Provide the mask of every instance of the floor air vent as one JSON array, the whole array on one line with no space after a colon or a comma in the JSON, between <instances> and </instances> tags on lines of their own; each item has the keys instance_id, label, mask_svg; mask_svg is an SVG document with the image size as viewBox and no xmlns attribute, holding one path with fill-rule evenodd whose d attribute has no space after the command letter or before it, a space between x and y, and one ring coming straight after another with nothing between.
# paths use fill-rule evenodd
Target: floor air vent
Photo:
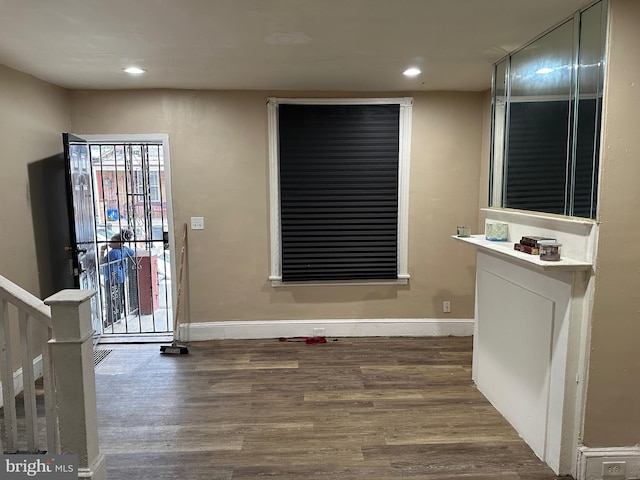
<instances>
[{"instance_id":1,"label":"floor air vent","mask_svg":"<svg viewBox=\"0 0 640 480\"><path fill-rule=\"evenodd\" d=\"M95 349L94 352L94 367L96 367L105 359L106 359L108 355L112 353L113 350L109 349Z\"/></svg>"}]
</instances>

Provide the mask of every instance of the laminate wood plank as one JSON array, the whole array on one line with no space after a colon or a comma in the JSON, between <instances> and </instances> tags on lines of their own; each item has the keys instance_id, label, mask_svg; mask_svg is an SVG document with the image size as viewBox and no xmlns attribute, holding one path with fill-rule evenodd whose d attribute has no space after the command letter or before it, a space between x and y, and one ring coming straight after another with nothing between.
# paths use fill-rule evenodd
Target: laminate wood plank
<instances>
[{"instance_id":1,"label":"laminate wood plank","mask_svg":"<svg viewBox=\"0 0 640 480\"><path fill-rule=\"evenodd\" d=\"M153 479L170 480L210 480L233 480L233 468L214 465L211 461L211 452L169 452L159 455L154 452L141 453L107 454L107 468L108 480L124 479L139 480Z\"/></svg>"},{"instance_id":2,"label":"laminate wood plank","mask_svg":"<svg viewBox=\"0 0 640 480\"><path fill-rule=\"evenodd\" d=\"M387 445L431 445L457 444L459 445L480 443L487 444L498 443L496 444L519 443L523 440L518 435L510 432L493 428L488 428L480 431L471 429L445 428L440 427L436 428L424 429L419 432L401 432L384 437Z\"/></svg>"},{"instance_id":3,"label":"laminate wood plank","mask_svg":"<svg viewBox=\"0 0 640 480\"><path fill-rule=\"evenodd\" d=\"M520 474L539 473L540 461L525 445L505 445L498 443L479 443L475 444L465 444L463 448L455 444L367 446L362 448L365 458L388 459L392 467L407 475L442 473L448 474L456 472L486 474L495 471L511 471ZM453 463L450 459L455 456L459 456L461 462ZM464 451L464 460L461 455Z\"/></svg>"},{"instance_id":4,"label":"laminate wood plank","mask_svg":"<svg viewBox=\"0 0 640 480\"><path fill-rule=\"evenodd\" d=\"M220 380L208 384L210 385L200 385L200 388L206 389L208 393L212 393L217 395L232 394L236 394L245 395L250 394L253 390L253 384L240 380Z\"/></svg>"},{"instance_id":5,"label":"laminate wood plank","mask_svg":"<svg viewBox=\"0 0 640 480\"><path fill-rule=\"evenodd\" d=\"M339 465L330 465L321 465L316 469L311 471L303 466L289 466L277 469L260 466L256 467L243 467L234 469L234 480L258 480L276 478L279 480L317 480L340 479L368 479L373 480L393 478L390 472L390 467L386 466L376 466L351 467Z\"/></svg>"},{"instance_id":6,"label":"laminate wood plank","mask_svg":"<svg viewBox=\"0 0 640 480\"><path fill-rule=\"evenodd\" d=\"M402 365L364 366L360 367L361 373L365 378L370 378L373 380L383 380L388 377L397 378L398 376L402 377L408 375L423 376L427 379L442 379L448 381L452 379L457 379L464 380L465 384L472 384L465 368L459 365L453 365L449 364L443 365L426 365Z\"/></svg>"},{"instance_id":7,"label":"laminate wood plank","mask_svg":"<svg viewBox=\"0 0 640 480\"><path fill-rule=\"evenodd\" d=\"M194 368L197 372L226 370L261 370L284 369L298 369L298 361L261 361L259 362L255 361L253 362L228 362L223 364L203 365L198 365Z\"/></svg>"},{"instance_id":8,"label":"laminate wood plank","mask_svg":"<svg viewBox=\"0 0 640 480\"><path fill-rule=\"evenodd\" d=\"M422 400L425 398L423 392L411 389L401 390L389 390L370 389L359 391L331 392L324 391L314 392L307 392L304 396L304 401L315 402L324 402L336 400L340 401L348 400L365 401L394 400L398 401L417 400Z\"/></svg>"},{"instance_id":9,"label":"laminate wood plank","mask_svg":"<svg viewBox=\"0 0 640 480\"><path fill-rule=\"evenodd\" d=\"M160 355L157 345L118 345L96 371L100 446L106 456L109 480L193 479L234 480L268 479L287 480L436 480L464 479L485 480L552 480L557 478L471 383L472 338L463 337L340 339L321 344L268 340L231 340L191 343L189 355Z\"/></svg>"}]
</instances>

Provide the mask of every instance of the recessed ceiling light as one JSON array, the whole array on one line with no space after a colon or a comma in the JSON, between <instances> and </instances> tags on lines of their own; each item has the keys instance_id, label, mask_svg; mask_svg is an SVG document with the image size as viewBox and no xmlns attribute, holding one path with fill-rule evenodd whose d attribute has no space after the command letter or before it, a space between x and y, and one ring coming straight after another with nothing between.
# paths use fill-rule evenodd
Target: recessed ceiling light
<instances>
[{"instance_id":1,"label":"recessed ceiling light","mask_svg":"<svg viewBox=\"0 0 640 480\"><path fill-rule=\"evenodd\" d=\"M546 67L538 69L535 73L538 74L546 74L551 73L555 70L552 68Z\"/></svg>"},{"instance_id":2,"label":"recessed ceiling light","mask_svg":"<svg viewBox=\"0 0 640 480\"><path fill-rule=\"evenodd\" d=\"M421 72L421 70L417 68L413 67L407 69L402 73L406 76L410 77L414 77L420 74Z\"/></svg>"},{"instance_id":3,"label":"recessed ceiling light","mask_svg":"<svg viewBox=\"0 0 640 480\"><path fill-rule=\"evenodd\" d=\"M124 72L135 75L141 74L146 72L146 70L138 67L127 67L122 69Z\"/></svg>"}]
</instances>

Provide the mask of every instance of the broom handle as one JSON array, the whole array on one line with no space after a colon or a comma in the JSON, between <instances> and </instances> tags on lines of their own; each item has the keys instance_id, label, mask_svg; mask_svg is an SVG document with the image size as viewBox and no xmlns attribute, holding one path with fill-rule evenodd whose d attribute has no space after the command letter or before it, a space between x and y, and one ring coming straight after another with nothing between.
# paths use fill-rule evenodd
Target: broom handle
<instances>
[{"instance_id":1,"label":"broom handle","mask_svg":"<svg viewBox=\"0 0 640 480\"><path fill-rule=\"evenodd\" d=\"M178 320L180 313L181 299L183 276L183 270L185 258L185 254L187 243L187 225L185 222L183 229L182 248L181 246L180 261L179 274L177 290L176 311L174 317L174 341L177 340L178 326Z\"/></svg>"}]
</instances>

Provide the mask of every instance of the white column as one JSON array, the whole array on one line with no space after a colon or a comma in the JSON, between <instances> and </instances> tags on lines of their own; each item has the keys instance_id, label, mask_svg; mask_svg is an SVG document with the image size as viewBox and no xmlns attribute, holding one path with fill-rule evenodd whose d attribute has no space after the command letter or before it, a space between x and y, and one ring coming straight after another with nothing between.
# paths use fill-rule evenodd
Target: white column
<instances>
[{"instance_id":1,"label":"white column","mask_svg":"<svg viewBox=\"0 0 640 480\"><path fill-rule=\"evenodd\" d=\"M78 477L100 480L106 479L106 470L105 457L100 453L98 440L95 377L93 354L93 331L91 323L91 299L96 291L76 290L63 290L46 299L44 303L51 307L51 315L53 326L53 337L50 341L53 361L56 390L56 401L59 423L61 454L79 454L79 466Z\"/></svg>"}]
</instances>

